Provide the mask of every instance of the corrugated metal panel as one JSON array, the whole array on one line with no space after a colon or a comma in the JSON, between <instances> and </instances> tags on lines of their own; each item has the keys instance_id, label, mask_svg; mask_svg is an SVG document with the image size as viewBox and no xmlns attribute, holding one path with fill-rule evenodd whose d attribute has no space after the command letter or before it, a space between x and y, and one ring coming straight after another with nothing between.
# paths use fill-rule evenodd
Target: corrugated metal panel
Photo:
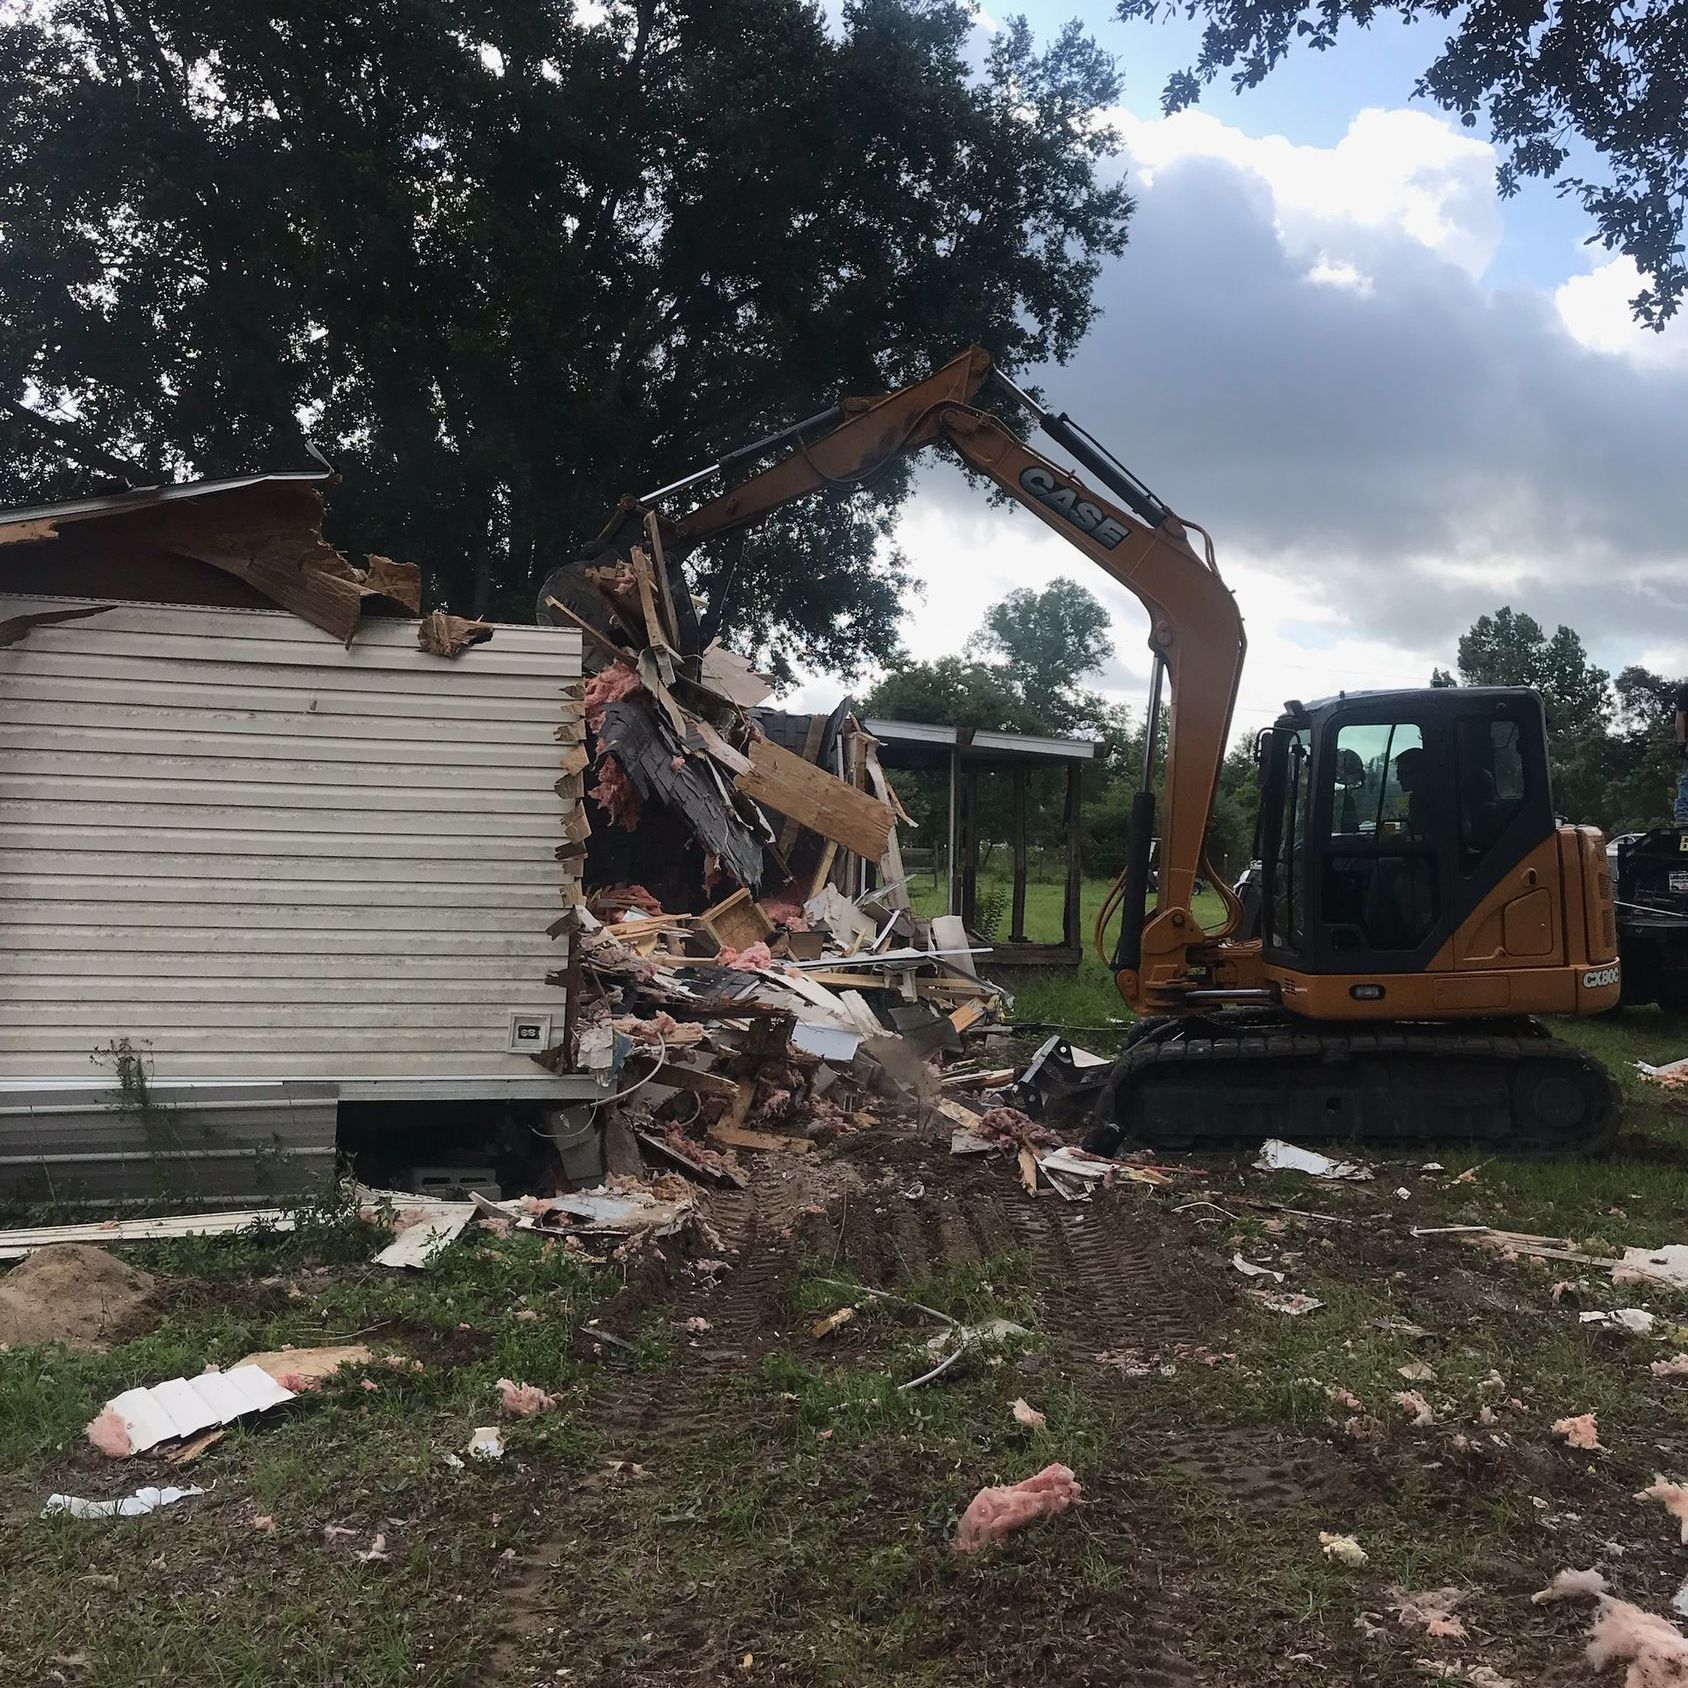
<instances>
[{"instance_id":1,"label":"corrugated metal panel","mask_svg":"<svg viewBox=\"0 0 1688 1688\"><path fill-rule=\"evenodd\" d=\"M115 1088L65 1087L0 1091L0 1201L58 1207L81 1205L245 1203L326 1191L335 1171L336 1109L334 1086L294 1082L220 1087L154 1086L144 1112L127 1103Z\"/></svg>"},{"instance_id":2,"label":"corrugated metal panel","mask_svg":"<svg viewBox=\"0 0 1688 1688\"><path fill-rule=\"evenodd\" d=\"M568 629L504 627L453 662L417 650L415 622L366 620L350 648L287 613L124 604L83 620L36 628L0 655L0 1082L86 1078L100 1051L125 1038L149 1056L155 1084L189 1078L413 1079L531 1081L544 1071L509 1049L512 1014L549 1013L560 1036L564 995L544 979L567 958L546 932L564 908L564 877L578 870L554 857L576 796L558 794L566 695L581 676L579 636ZM0 597L3 616L73 602Z\"/></svg>"}]
</instances>

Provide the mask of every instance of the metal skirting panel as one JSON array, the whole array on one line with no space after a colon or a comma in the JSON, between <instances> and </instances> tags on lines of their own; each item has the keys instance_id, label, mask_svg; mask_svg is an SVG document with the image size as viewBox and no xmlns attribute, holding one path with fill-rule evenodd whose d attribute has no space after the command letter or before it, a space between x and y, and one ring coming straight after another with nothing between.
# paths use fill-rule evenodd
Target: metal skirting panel
<instances>
[{"instance_id":1,"label":"metal skirting panel","mask_svg":"<svg viewBox=\"0 0 1688 1688\"><path fill-rule=\"evenodd\" d=\"M335 1173L337 1101L334 1085L285 1081L259 1084L150 1086L144 1105L112 1086L52 1085L0 1089L0 1203L13 1207L110 1207L122 1205L260 1205L326 1191Z\"/></svg>"}]
</instances>

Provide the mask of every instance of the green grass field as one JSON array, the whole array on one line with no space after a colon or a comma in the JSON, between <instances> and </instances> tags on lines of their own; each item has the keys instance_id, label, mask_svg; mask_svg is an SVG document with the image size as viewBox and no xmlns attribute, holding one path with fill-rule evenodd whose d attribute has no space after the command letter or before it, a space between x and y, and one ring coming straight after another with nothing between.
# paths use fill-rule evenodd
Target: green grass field
<instances>
[{"instance_id":1,"label":"green grass field","mask_svg":"<svg viewBox=\"0 0 1688 1688\"><path fill-rule=\"evenodd\" d=\"M1125 1023L1130 1014L1119 996L1110 970L1094 952L1093 925L1113 881L1087 877L1081 884L1081 932L1085 953L1079 969L993 969L990 957L979 957L983 975L997 978L1016 995L1015 1022L1028 1026L1050 1025L1075 1034L1088 1032L1093 1036ZM1032 942L1053 943L1062 939L1063 882L1029 882L1026 903L1026 935ZM945 888L924 878L910 882L910 901L917 912L928 915L945 911ZM1007 901L1013 888L1010 880L992 875L979 879L979 899L1000 895L1005 909L997 934L1005 940L1008 930ZM1206 892L1196 898L1195 914L1206 925L1217 923L1223 911L1218 896Z\"/></svg>"}]
</instances>

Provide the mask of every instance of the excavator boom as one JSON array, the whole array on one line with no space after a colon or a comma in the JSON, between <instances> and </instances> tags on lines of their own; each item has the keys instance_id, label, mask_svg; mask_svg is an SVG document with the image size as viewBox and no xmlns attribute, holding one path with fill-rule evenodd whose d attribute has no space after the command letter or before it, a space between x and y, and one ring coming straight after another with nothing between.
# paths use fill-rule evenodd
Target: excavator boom
<instances>
[{"instance_id":1,"label":"excavator boom","mask_svg":"<svg viewBox=\"0 0 1688 1688\"><path fill-rule=\"evenodd\" d=\"M1194 953L1233 930L1242 912L1229 888L1205 863L1204 848L1246 648L1240 615L1212 560L1193 549L1185 524L1062 418L1050 417L995 369L985 350L973 347L915 385L876 400L844 400L845 421L771 467L699 506L664 530L670 558L763 520L782 506L828 487L859 485L895 459L930 446L948 446L966 467L984 475L1141 600L1148 612L1157 686L1163 669L1170 683L1171 709L1161 836L1158 910L1145 920L1143 884L1153 826L1152 798L1138 808L1123 899L1119 981L1128 1002L1138 1010L1175 1007L1188 988ZM992 384L1035 411L1044 426L1109 482L1118 504L1029 446L976 399ZM1216 887L1227 908L1225 922L1212 934L1203 932L1191 909L1198 875Z\"/></svg>"}]
</instances>

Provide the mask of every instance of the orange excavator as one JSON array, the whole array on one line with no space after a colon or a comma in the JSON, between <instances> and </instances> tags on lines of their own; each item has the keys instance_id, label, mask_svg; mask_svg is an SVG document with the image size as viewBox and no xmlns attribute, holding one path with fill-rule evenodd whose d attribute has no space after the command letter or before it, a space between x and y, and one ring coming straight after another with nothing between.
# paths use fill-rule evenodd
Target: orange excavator
<instances>
[{"instance_id":1,"label":"orange excavator","mask_svg":"<svg viewBox=\"0 0 1688 1688\"><path fill-rule=\"evenodd\" d=\"M1254 880L1243 900L1208 865L1204 849L1246 649L1241 618L1203 529L1179 517L1069 417L1048 413L974 347L918 383L887 396L851 399L618 508L596 548L603 555L640 542L653 509L668 564L817 490L860 483L904 453L945 445L1137 596L1148 611L1153 667L1140 782L1130 814L1125 867L1097 921L1096 942L1135 1018L1098 1101L1090 1144L1113 1152L1125 1138L1171 1148L1262 1140L1473 1141L1533 1151L1598 1148L1616 1129L1619 1095L1608 1072L1578 1049L1549 1035L1535 1015L1604 1013L1620 994L1613 896L1604 842L1597 828L1558 825L1551 799L1544 714L1538 694L1524 688L1450 688L1349 693L1315 702L1292 701L1256 742L1261 799ZM1037 424L1096 484L1038 453L979 400L986 393L1027 408ZM776 460L678 517L661 508L695 486L772 456ZM1218 890L1224 915L1205 931L1192 909L1198 877ZM1155 759L1163 684L1170 704L1158 828ZM1149 903L1151 845L1159 833L1154 903Z\"/></svg>"}]
</instances>

